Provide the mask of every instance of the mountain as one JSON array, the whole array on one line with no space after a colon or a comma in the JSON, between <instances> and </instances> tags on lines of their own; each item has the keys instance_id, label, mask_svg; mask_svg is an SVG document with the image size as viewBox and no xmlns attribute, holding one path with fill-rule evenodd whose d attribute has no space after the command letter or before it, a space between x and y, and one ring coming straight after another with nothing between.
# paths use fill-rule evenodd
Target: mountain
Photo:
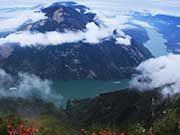
<instances>
[{"instance_id":1,"label":"mountain","mask_svg":"<svg viewBox=\"0 0 180 135\"><path fill-rule=\"evenodd\" d=\"M40 100L34 98L30 98L26 99L21 98L5 97L0 99L0 110L1 114L11 113L20 115L28 120L38 122L42 128L52 129L49 131L54 131L53 135L58 131L63 132L68 135L72 134L72 132L76 132L73 134L79 134L81 128L89 129L90 130L96 128L102 130L103 126L111 128L115 127L122 131L128 132L130 129L132 130L133 131L127 135L130 135L140 129L136 126L135 129L131 129L131 127L137 124L140 126L142 123L143 129L148 129L153 127L153 131L159 135L163 133L166 135L175 135L180 132L179 123L180 104L180 100L179 95L175 95L172 97L164 98L160 92L160 89L156 89L151 91L144 91L144 92L133 89L125 89L119 91L102 94L97 97L77 100L68 100L66 108L57 107L50 103L46 103ZM48 132L47 133L51 135L52 133ZM53 126L49 125L53 124ZM141 134L144 135L144 133Z\"/></svg>"},{"instance_id":2,"label":"mountain","mask_svg":"<svg viewBox=\"0 0 180 135\"><path fill-rule=\"evenodd\" d=\"M55 46L51 45L44 46L40 44L33 46L23 46L23 47L16 43L10 45L8 44L0 48L0 67L7 71L9 73L15 75L19 72L26 72L35 74L43 78L64 80L81 79L99 79L103 80L129 78L133 73L133 69L143 61L152 57L152 55L141 43L136 40L132 38L131 41L131 45L117 44L117 41L113 38L118 35L115 29L113 35L109 37L102 40L98 43L90 43L82 41L75 42L69 43L63 43ZM56 3L46 8L40 9L42 10L37 12L43 12L47 18L36 22L32 23L27 22L17 29L18 32L25 31L30 31L33 33L39 32L40 33L52 32L55 31L59 33L63 33L67 31L78 32L85 32L87 24L93 23L100 28L100 22L95 18L96 14L89 12L85 12L88 8L84 6L78 5L74 3L68 2L70 3ZM3 50L8 50L5 54Z\"/></svg>"},{"instance_id":3,"label":"mountain","mask_svg":"<svg viewBox=\"0 0 180 135\"><path fill-rule=\"evenodd\" d=\"M85 13L86 9L88 9L87 7L79 5L75 5L77 4L73 2L62 3L64 2L60 3L55 3L50 6L46 8L43 8L42 11L47 17L47 18L31 24L25 24L18 29L21 30L26 30L43 32L52 31L64 32L65 30L76 31L85 29L87 24L91 22L95 22L94 19L96 14L92 13Z\"/></svg>"},{"instance_id":4,"label":"mountain","mask_svg":"<svg viewBox=\"0 0 180 135\"><path fill-rule=\"evenodd\" d=\"M107 41L97 45L92 45L84 43L68 44L61 45L52 47L53 46L48 46L44 48L38 49L36 47L32 47L14 48L12 54L5 59L1 61L1 67L10 73L15 74L19 72L27 72L32 73L44 78L69 80L74 79L117 79L129 77L132 74L133 68L139 64L143 61L151 57L151 55L145 48L140 45L133 45L129 48L124 48L120 45L116 45L113 41Z\"/></svg>"},{"instance_id":5,"label":"mountain","mask_svg":"<svg viewBox=\"0 0 180 135\"><path fill-rule=\"evenodd\" d=\"M20 114L25 117L37 117L43 114L50 115L51 117L51 115L55 117L60 118L62 120L66 120L67 118L67 114L66 116L64 109L60 107L56 107L53 103L48 103L41 101L43 100L38 99L31 97L33 98L26 98L8 97L4 97L0 98L1 103L0 104L0 110L1 114L4 113L11 113Z\"/></svg>"},{"instance_id":6,"label":"mountain","mask_svg":"<svg viewBox=\"0 0 180 135\"><path fill-rule=\"evenodd\" d=\"M34 127L38 128L41 133L42 131L42 134L51 135L62 135L60 134L67 135L79 135L80 131L75 129L70 122L63 108L54 106L52 103L47 103L35 98L26 98L6 97L2 97L4 98L0 98L0 124L1 122L0 134L9 134L9 130L7 133L6 122L3 126L3 120L4 118L9 119L8 124L13 126L11 127L14 127L12 131L17 133L18 134L20 124L21 125L25 125L26 130L28 126L31 130L31 128Z\"/></svg>"},{"instance_id":7,"label":"mountain","mask_svg":"<svg viewBox=\"0 0 180 135\"><path fill-rule=\"evenodd\" d=\"M79 120L79 124L75 123L75 125L82 124L79 126L87 126L93 123L101 124L102 123L115 123L119 125L121 125L125 127L129 124L135 123L138 122L151 123L152 120L153 122L152 113L153 109L152 99L154 99L157 103L161 101L161 94L155 91L149 92L140 92L135 90L131 90L125 89L127 90L122 90L120 91L103 94L95 98L91 99L73 100L68 102L67 109L67 111L69 115L73 122L77 122L77 118Z\"/></svg>"},{"instance_id":8,"label":"mountain","mask_svg":"<svg viewBox=\"0 0 180 135\"><path fill-rule=\"evenodd\" d=\"M72 122L72 123L78 127L90 127L94 125L92 124L101 125L114 125L114 124L126 129L131 125L138 124L136 123L141 123L147 128L152 127L154 123L167 115L169 110L177 110L179 116L179 111L180 100L179 95L177 95L173 97L168 98L164 98L157 88L156 90L142 92L140 91L129 89L124 89L126 90L121 90L119 91L102 94L96 97L91 99L73 100L69 100L67 104L67 108L66 111L69 116L69 118Z\"/></svg>"}]
</instances>

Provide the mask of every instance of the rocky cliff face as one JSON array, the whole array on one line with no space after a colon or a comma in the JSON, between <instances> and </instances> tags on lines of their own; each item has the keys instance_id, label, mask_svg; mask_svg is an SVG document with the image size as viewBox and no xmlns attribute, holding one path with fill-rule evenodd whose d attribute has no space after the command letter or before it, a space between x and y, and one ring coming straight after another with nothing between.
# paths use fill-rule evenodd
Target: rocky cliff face
<instances>
[{"instance_id":1,"label":"rocky cliff face","mask_svg":"<svg viewBox=\"0 0 180 135\"><path fill-rule=\"evenodd\" d=\"M143 47L140 45L133 45L130 47L125 47L117 45L113 42L109 41L110 42L106 42L96 45L92 45L83 43L73 44L68 44L57 46L52 47L52 46L45 47L38 49L35 47L31 47L15 48L10 56L1 61L0 66L8 72L14 74L18 73L19 71L32 73L38 75L43 78L58 79L66 80L77 79L103 79L101 80L116 79L130 77L133 71L133 68L146 59L150 58L151 54Z\"/></svg>"}]
</instances>

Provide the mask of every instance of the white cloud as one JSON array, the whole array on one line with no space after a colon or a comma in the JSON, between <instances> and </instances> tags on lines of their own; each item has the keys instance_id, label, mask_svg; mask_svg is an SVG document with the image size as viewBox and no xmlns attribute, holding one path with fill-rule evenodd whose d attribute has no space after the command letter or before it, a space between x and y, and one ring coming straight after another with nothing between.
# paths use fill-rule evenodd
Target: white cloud
<instances>
[{"instance_id":1,"label":"white cloud","mask_svg":"<svg viewBox=\"0 0 180 135\"><path fill-rule=\"evenodd\" d=\"M35 22L41 19L45 19L46 18L42 12L35 12L33 9L32 11L30 10L28 11L21 11L4 13L3 15L0 15L0 17L7 17L6 19L2 19L0 22L0 32L5 31L11 31L16 29L26 22L27 21Z\"/></svg>"},{"instance_id":2,"label":"white cloud","mask_svg":"<svg viewBox=\"0 0 180 135\"><path fill-rule=\"evenodd\" d=\"M44 4L43 5L58 1L59 0L27 0L29 1L25 0L27 1L23 0L1 0L0 8L9 7L7 8L16 7L30 7L35 6L40 4Z\"/></svg>"},{"instance_id":3,"label":"white cloud","mask_svg":"<svg viewBox=\"0 0 180 135\"><path fill-rule=\"evenodd\" d=\"M82 33L77 34L73 32L60 33L56 32L49 32L42 34L44 33L32 33L28 31L22 31L24 32L20 32L12 34L4 38L0 38L0 44L2 45L8 43L18 43L22 46L42 45L56 45L64 43L76 42L82 40L83 38Z\"/></svg>"},{"instance_id":4,"label":"white cloud","mask_svg":"<svg viewBox=\"0 0 180 135\"><path fill-rule=\"evenodd\" d=\"M113 35L113 31L115 30L108 27L101 27L103 28L98 27L95 23L90 23L86 25L87 30L84 32L81 31L77 32L68 31L64 33L59 33L55 31L54 32L38 33L32 33L28 31L17 32L9 35L6 37L0 38L0 45L3 45L7 43L18 43L22 46L42 45L57 45L65 43L69 43L81 41L94 44L101 42L102 39L107 38ZM128 42L129 37L127 36L122 32L118 31L119 34L124 34L122 35L118 35L124 37L123 39L119 38L117 38L117 42L120 44L129 44L130 41Z\"/></svg>"},{"instance_id":5,"label":"white cloud","mask_svg":"<svg viewBox=\"0 0 180 135\"><path fill-rule=\"evenodd\" d=\"M129 46L131 45L131 37L129 36L125 36L127 37L122 38L124 37L120 37L116 39L118 41L115 43L120 44L121 44Z\"/></svg>"},{"instance_id":6,"label":"white cloud","mask_svg":"<svg viewBox=\"0 0 180 135\"><path fill-rule=\"evenodd\" d=\"M19 76L20 80L19 81L19 85L17 86L17 90L13 91L11 91L11 94L14 95L24 98L30 97L34 97L39 98L47 102L52 102L58 105L62 104L63 97L55 92L52 88L52 82L48 80L43 80L41 79L37 76L29 74L24 73L20 73Z\"/></svg>"},{"instance_id":7,"label":"white cloud","mask_svg":"<svg viewBox=\"0 0 180 135\"><path fill-rule=\"evenodd\" d=\"M84 35L85 42L92 43L99 43L99 41L103 39L112 35L113 31L110 29L106 27L107 28L100 28L96 25L93 23L89 23L88 25L87 23L86 29L87 27L87 32L86 32L82 35Z\"/></svg>"},{"instance_id":8,"label":"white cloud","mask_svg":"<svg viewBox=\"0 0 180 135\"><path fill-rule=\"evenodd\" d=\"M131 83L131 87L133 87L137 88L141 90L150 90L156 88L162 88L162 94L167 95L173 95L178 93L179 95L180 91L180 75L179 71L180 67L180 55L176 55L170 54L166 56L162 56L157 58L153 58L142 63L137 67L137 71L141 72L142 73L137 75L132 79Z\"/></svg>"},{"instance_id":9,"label":"white cloud","mask_svg":"<svg viewBox=\"0 0 180 135\"><path fill-rule=\"evenodd\" d=\"M62 104L63 97L59 94L56 93L52 88L52 82L48 80L43 80L41 79L37 76L31 74L23 73L19 73L18 78L18 80L10 76L12 75L7 74L4 70L0 69L0 97L20 97L22 98L33 97L44 100L44 101L48 102L52 102L56 105L58 105ZM6 84L9 83L9 84L7 87ZM8 81L7 78L10 78ZM7 83L2 83L5 82Z\"/></svg>"}]
</instances>

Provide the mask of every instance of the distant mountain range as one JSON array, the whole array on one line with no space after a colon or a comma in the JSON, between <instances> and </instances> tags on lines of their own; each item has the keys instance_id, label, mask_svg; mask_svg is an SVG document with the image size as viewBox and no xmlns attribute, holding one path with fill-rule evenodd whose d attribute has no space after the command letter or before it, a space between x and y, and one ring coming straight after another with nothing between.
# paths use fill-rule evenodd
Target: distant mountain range
<instances>
[{"instance_id":1,"label":"distant mountain range","mask_svg":"<svg viewBox=\"0 0 180 135\"><path fill-rule=\"evenodd\" d=\"M180 17L176 16L162 15L161 14L157 15L145 14L144 15L140 13L136 12L132 15L133 17L133 18L147 23L154 27L154 29L163 35L164 39L166 40L165 44L167 47L167 52L176 54L180 54L180 38L179 40L180 34Z\"/></svg>"}]
</instances>

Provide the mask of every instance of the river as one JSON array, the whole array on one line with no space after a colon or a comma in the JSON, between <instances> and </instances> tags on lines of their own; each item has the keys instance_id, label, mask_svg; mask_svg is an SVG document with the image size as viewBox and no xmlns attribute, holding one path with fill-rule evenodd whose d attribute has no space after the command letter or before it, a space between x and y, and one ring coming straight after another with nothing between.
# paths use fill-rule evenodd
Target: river
<instances>
[{"instance_id":1,"label":"river","mask_svg":"<svg viewBox=\"0 0 180 135\"><path fill-rule=\"evenodd\" d=\"M95 80L81 80L63 81L55 81L53 86L56 91L57 92L63 96L63 97L73 99L79 99L83 98L92 97L96 96L102 93L111 92L109 91L114 91L126 88L129 86L129 79L119 80L121 81L117 80L105 81Z\"/></svg>"},{"instance_id":2,"label":"river","mask_svg":"<svg viewBox=\"0 0 180 135\"><path fill-rule=\"evenodd\" d=\"M145 46L146 47L150 50L153 55L153 56L157 57L161 56L166 55L168 54L167 49L165 45L166 39L163 38L163 35L157 32L156 29L150 28L146 28L146 30L148 33L150 40L144 44Z\"/></svg>"}]
</instances>

